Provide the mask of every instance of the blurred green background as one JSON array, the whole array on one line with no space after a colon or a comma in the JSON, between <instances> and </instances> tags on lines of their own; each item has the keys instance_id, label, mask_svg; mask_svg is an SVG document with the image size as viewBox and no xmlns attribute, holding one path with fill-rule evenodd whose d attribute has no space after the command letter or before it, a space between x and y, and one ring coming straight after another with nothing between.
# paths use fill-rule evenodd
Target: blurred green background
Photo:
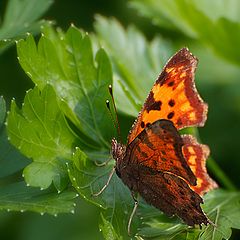
<instances>
[{"instance_id":1,"label":"blurred green background","mask_svg":"<svg viewBox=\"0 0 240 240\"><path fill-rule=\"evenodd\" d=\"M99 14L108 17L112 16L119 20L122 25L127 26L131 24L136 25L145 35L150 41L156 34L160 35L176 49L185 46L189 47L192 53L200 59L199 66L196 75L197 86L203 98L209 105L209 111L208 120L205 127L200 130L201 141L211 146L211 155L236 187L240 188L239 168L240 170L240 142L239 138L240 128L240 54L238 62L238 55L234 56L234 52L238 53L240 46L239 42L219 38L214 40L214 31L212 35L206 30L208 26L204 26L205 32L202 32L200 37L196 37L194 31L183 24L181 31L177 27L173 27L174 22L168 22L169 15L165 15L164 21L156 24L156 18L154 22L146 18L142 17L137 10L129 6L129 1L121 0L112 1L108 0L103 1L91 0L73 1L56 0L42 18L44 19L56 21L56 25L66 30L71 23L89 32L93 31L94 15ZM57 217L43 216L33 213L14 213L0 212L0 239L28 240L33 239L103 239L98 229L98 209L92 205L78 199L77 210L75 215L62 215ZM0 59L1 78L0 83L0 95L4 96L8 103L14 96L18 102L21 103L26 91L34 85L18 64L16 50L15 46L11 46L1 54ZM0 1L0 11L2 17L6 7L7 1ZM240 239L239 231L234 231L231 239ZM232 6L232 13L240 8L237 6ZM222 24L223 30L230 26ZM239 28L233 28L234 35ZM238 19L232 19L234 23L238 23ZM153 10L148 10L147 16ZM233 5L235 1L229 1ZM224 16L224 10L220 13ZM209 38L213 46L209 44ZM225 42L232 46L226 46ZM223 50L218 52L219 47ZM176 23L178 16L176 16L175 23ZM195 23L199 22L194 18ZM229 8L225 10L229 13Z\"/></svg>"}]
</instances>

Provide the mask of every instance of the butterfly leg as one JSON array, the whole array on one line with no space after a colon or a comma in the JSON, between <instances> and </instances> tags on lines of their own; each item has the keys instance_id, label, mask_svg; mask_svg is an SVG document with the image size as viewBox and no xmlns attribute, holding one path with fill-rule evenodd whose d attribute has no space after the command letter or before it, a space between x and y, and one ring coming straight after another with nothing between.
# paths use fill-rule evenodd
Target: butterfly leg
<instances>
[{"instance_id":1,"label":"butterfly leg","mask_svg":"<svg viewBox=\"0 0 240 240\"><path fill-rule=\"evenodd\" d=\"M96 161L94 161L95 165L99 167L106 166L112 159L112 157L109 157L109 159L103 162L100 162L100 163Z\"/></svg>"},{"instance_id":2,"label":"butterfly leg","mask_svg":"<svg viewBox=\"0 0 240 240\"><path fill-rule=\"evenodd\" d=\"M116 168L115 166L110 173L108 179L106 183L99 192L92 194L95 198L96 197L100 195L107 187L108 186L113 175L115 171L115 167Z\"/></svg>"},{"instance_id":3,"label":"butterfly leg","mask_svg":"<svg viewBox=\"0 0 240 240\"><path fill-rule=\"evenodd\" d=\"M134 215L138 206L138 201L135 195L134 196L134 192L131 192L134 202L134 207L130 216L128 223L128 234L130 237L131 227L131 223Z\"/></svg>"}]
</instances>

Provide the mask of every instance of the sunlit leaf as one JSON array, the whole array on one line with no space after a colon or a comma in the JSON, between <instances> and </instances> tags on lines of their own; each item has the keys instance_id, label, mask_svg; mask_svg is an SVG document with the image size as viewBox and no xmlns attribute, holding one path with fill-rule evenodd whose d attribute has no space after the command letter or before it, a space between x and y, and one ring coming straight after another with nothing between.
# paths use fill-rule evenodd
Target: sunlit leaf
<instances>
[{"instance_id":1,"label":"sunlit leaf","mask_svg":"<svg viewBox=\"0 0 240 240\"><path fill-rule=\"evenodd\" d=\"M33 162L24 169L24 174L26 182L32 186L37 186L42 188L46 188L53 182L58 190L62 190L66 185L68 181L65 166L65 162L71 159L73 145L76 140L76 137L70 129L63 114L60 109L60 104L56 97L55 93L51 86L48 85L41 91L36 87L28 92L25 97L24 103L21 110L17 107L15 102L12 100L11 109L7 121L7 128L9 137L12 144L14 145L26 156L33 159Z\"/></svg>"},{"instance_id":2,"label":"sunlit leaf","mask_svg":"<svg viewBox=\"0 0 240 240\"><path fill-rule=\"evenodd\" d=\"M94 57L93 55L91 43L89 36L81 33L78 29L73 26L70 27L66 34L62 33L61 31L55 32L50 25L46 25L43 29L44 34L40 40L37 47L32 36L30 36L24 41L20 41L17 46L20 64L33 81L41 89L48 83L53 86L58 96L62 98L65 103L64 112L72 122L91 140L89 144L93 148L98 148L101 146L108 147L110 139L113 135L113 129L108 111L105 105L105 101L109 98L108 85L112 84L112 72L109 60L104 50L100 48Z\"/></svg>"},{"instance_id":3,"label":"sunlit leaf","mask_svg":"<svg viewBox=\"0 0 240 240\"><path fill-rule=\"evenodd\" d=\"M114 65L114 94L118 108L123 112L133 116L136 116L140 109L142 104L159 73L172 53L171 45L159 37L155 37L151 42L148 42L142 33L133 26L128 27L126 31L120 23L113 19L108 19L98 16L95 23L95 27L100 44L106 49L109 54Z\"/></svg>"}]
</instances>

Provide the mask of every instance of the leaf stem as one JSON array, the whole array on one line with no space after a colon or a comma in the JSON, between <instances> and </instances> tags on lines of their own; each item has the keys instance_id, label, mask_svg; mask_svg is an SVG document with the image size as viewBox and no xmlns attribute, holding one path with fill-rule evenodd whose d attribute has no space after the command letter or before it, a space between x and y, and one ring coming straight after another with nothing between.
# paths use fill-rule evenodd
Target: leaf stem
<instances>
[{"instance_id":1,"label":"leaf stem","mask_svg":"<svg viewBox=\"0 0 240 240\"><path fill-rule=\"evenodd\" d=\"M218 181L222 186L228 190L237 190L237 188L229 178L224 172L218 165L212 157L210 157L209 159L208 157L207 164L209 169L214 175Z\"/></svg>"}]
</instances>

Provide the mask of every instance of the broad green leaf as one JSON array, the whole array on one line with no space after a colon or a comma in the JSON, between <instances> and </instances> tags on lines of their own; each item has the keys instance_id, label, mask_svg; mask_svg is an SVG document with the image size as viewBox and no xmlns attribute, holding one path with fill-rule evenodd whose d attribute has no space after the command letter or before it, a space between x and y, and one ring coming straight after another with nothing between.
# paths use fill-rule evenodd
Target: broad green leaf
<instances>
[{"instance_id":1,"label":"broad green leaf","mask_svg":"<svg viewBox=\"0 0 240 240\"><path fill-rule=\"evenodd\" d=\"M3 185L8 182L12 180L12 175L19 171L20 170L29 163L29 160L10 144L7 137L5 125L2 123L5 121L6 111L6 104L3 98L4 97L0 97L0 185Z\"/></svg>"},{"instance_id":2,"label":"broad green leaf","mask_svg":"<svg viewBox=\"0 0 240 240\"><path fill-rule=\"evenodd\" d=\"M239 2L235 1L199 1L177 0L170 1L166 0L154 1L145 1L133 0L132 5L156 23L160 25L163 21L162 18L167 20L174 26L186 35L199 40L212 49L213 49L216 54L238 65L240 61L240 49L238 46L240 39L240 23L239 19L236 15L240 8ZM214 12L219 11L211 16L210 9L214 9ZM223 14L223 9L226 10ZM232 14L234 10L235 14Z\"/></svg>"},{"instance_id":3,"label":"broad green leaf","mask_svg":"<svg viewBox=\"0 0 240 240\"><path fill-rule=\"evenodd\" d=\"M40 27L40 21L37 21L47 10L53 2L53 0L40 0L42 1L34 0L9 0L7 5L3 19L1 23L0 30L0 50L2 50L10 44L15 40L20 38L28 32L35 33L39 31Z\"/></svg>"},{"instance_id":4,"label":"broad green leaf","mask_svg":"<svg viewBox=\"0 0 240 240\"><path fill-rule=\"evenodd\" d=\"M108 19L98 16L95 23L95 28L97 33L97 37L100 38L100 44L106 49L110 56L114 65L114 93L117 106L123 112L132 116L136 116L140 109L143 102L162 68L171 54L172 50L169 44L159 37L156 37L149 43L141 32L140 32L133 26L128 27L126 31L120 23L113 19Z\"/></svg>"},{"instance_id":5,"label":"broad green leaf","mask_svg":"<svg viewBox=\"0 0 240 240\"><path fill-rule=\"evenodd\" d=\"M103 215L101 213L101 221L99 227L100 227L100 231L101 231L104 237L104 239L109 240L119 240L123 238L119 236L118 236L115 231L111 223L105 219Z\"/></svg>"},{"instance_id":6,"label":"broad green leaf","mask_svg":"<svg viewBox=\"0 0 240 240\"><path fill-rule=\"evenodd\" d=\"M214 239L214 240L229 239L232 233L231 228L240 229L240 192L229 192L221 190L216 190L206 195L205 199L206 205L205 203L204 208L207 213L209 217L217 226L216 228L211 226L207 226L201 234L199 239L203 240L207 240Z\"/></svg>"},{"instance_id":7,"label":"broad green leaf","mask_svg":"<svg viewBox=\"0 0 240 240\"><path fill-rule=\"evenodd\" d=\"M113 225L115 234L122 236L125 240L127 237L127 225L129 217L133 207L134 203L131 197L131 194L128 188L124 186L120 179L114 174L111 180L109 185L101 195L95 198L92 194L96 193L106 184L109 174L113 167L113 163L111 162L106 166L102 167L98 167L89 159L85 158L80 150L76 148L76 151L73 157L73 164L69 164L69 175L73 186L84 199L102 208L102 212L104 219L108 222L104 222L110 227L109 224ZM134 230L134 223L133 228Z\"/></svg>"},{"instance_id":8,"label":"broad green leaf","mask_svg":"<svg viewBox=\"0 0 240 240\"><path fill-rule=\"evenodd\" d=\"M38 189L26 186L25 182L15 182L17 183L10 184L0 188L0 209L10 211L19 211L23 212L26 211L32 211L37 212L43 214L47 213L52 215L56 215L59 213L74 213L74 208L75 204L72 200L78 196L72 191L67 190L62 193L57 193L49 189L47 190L41 191Z\"/></svg>"},{"instance_id":9,"label":"broad green leaf","mask_svg":"<svg viewBox=\"0 0 240 240\"><path fill-rule=\"evenodd\" d=\"M26 39L18 42L17 47L20 64L33 81L41 89L48 83L52 85L56 91L57 95L62 98L65 103L64 108L65 113L68 117L91 141L88 141L92 148L96 148L100 146L108 147L110 138L113 136L113 129L108 111L105 105L105 101L109 98L108 85L112 83L112 72L110 63L108 57L103 49L99 49L94 57L89 36L80 32L76 27L71 26L65 35L62 31L55 32L49 24L42 28L44 33L39 42L37 47L32 36L30 36Z\"/></svg>"},{"instance_id":10,"label":"broad green leaf","mask_svg":"<svg viewBox=\"0 0 240 240\"><path fill-rule=\"evenodd\" d=\"M54 91L51 86L48 85L41 91L36 87L28 92L25 97L23 106L21 110L17 107L15 102L12 101L10 112L7 119L7 129L9 138L12 144L15 146L26 156L33 159L33 162L24 169L24 175L27 183L32 186L37 186L43 188L47 188L53 182L57 189L61 190L67 185L68 179L65 167L65 162L71 160L72 150L73 146L76 142L77 138L70 129L60 108L61 103L58 100Z\"/></svg>"}]
</instances>

